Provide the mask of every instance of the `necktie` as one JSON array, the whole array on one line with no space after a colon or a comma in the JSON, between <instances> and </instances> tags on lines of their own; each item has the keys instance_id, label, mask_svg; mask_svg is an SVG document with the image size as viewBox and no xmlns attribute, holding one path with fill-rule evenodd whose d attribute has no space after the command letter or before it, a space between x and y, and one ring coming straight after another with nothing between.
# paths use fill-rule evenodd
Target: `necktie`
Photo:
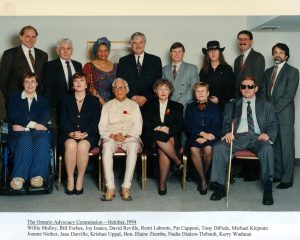
<instances>
[{"instance_id":1,"label":"necktie","mask_svg":"<svg viewBox=\"0 0 300 240\"><path fill-rule=\"evenodd\" d=\"M31 50L29 50L29 56L33 69L35 65L35 60L31 52Z\"/></svg>"},{"instance_id":2,"label":"necktie","mask_svg":"<svg viewBox=\"0 0 300 240\"><path fill-rule=\"evenodd\" d=\"M255 134L254 122L253 119L252 110L250 104L252 102L248 101L247 104L248 104L247 109L247 116L248 128L248 132L253 135Z\"/></svg>"},{"instance_id":3,"label":"necktie","mask_svg":"<svg viewBox=\"0 0 300 240\"><path fill-rule=\"evenodd\" d=\"M140 56L138 56L137 63L137 70L140 75L141 70L141 66L142 68L140 61Z\"/></svg>"},{"instance_id":4,"label":"necktie","mask_svg":"<svg viewBox=\"0 0 300 240\"><path fill-rule=\"evenodd\" d=\"M72 89L72 85L71 81L72 73L70 65L70 62L68 61L64 62L67 64L68 77L67 82L69 90L70 92Z\"/></svg>"},{"instance_id":5,"label":"necktie","mask_svg":"<svg viewBox=\"0 0 300 240\"><path fill-rule=\"evenodd\" d=\"M177 66L175 65L173 65L173 72L172 70L173 76L174 81L177 75L177 69L176 71Z\"/></svg>"},{"instance_id":6,"label":"necktie","mask_svg":"<svg viewBox=\"0 0 300 240\"><path fill-rule=\"evenodd\" d=\"M242 69L244 64L244 54L241 54L240 65L241 70Z\"/></svg>"},{"instance_id":7,"label":"necktie","mask_svg":"<svg viewBox=\"0 0 300 240\"><path fill-rule=\"evenodd\" d=\"M269 96L272 96L272 93L276 78L278 67L278 65L275 65L271 76L271 79L269 87Z\"/></svg>"}]
</instances>

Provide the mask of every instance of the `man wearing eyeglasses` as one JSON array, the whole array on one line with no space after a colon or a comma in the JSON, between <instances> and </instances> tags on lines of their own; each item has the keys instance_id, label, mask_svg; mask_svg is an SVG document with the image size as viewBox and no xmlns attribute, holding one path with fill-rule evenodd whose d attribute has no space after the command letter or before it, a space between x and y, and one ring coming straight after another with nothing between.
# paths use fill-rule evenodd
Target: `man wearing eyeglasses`
<instances>
[{"instance_id":1,"label":"man wearing eyeglasses","mask_svg":"<svg viewBox=\"0 0 300 240\"><path fill-rule=\"evenodd\" d=\"M121 198L125 201L133 200L132 199L129 192L138 154L141 150L141 142L140 137L142 130L142 124L143 122L139 106L137 103L132 100L127 98L127 96L129 89L127 82L121 78L117 78L113 83L112 87L115 99L109 101L103 106L99 126L99 130L102 142L103 150L102 149L103 161L103 165L107 191L100 200L105 201L110 201L114 199L115 195L115 187L113 169L113 153L117 151L120 147L127 153L126 166L123 184L122 183Z\"/></svg>"},{"instance_id":2,"label":"man wearing eyeglasses","mask_svg":"<svg viewBox=\"0 0 300 240\"><path fill-rule=\"evenodd\" d=\"M238 150L247 149L257 154L260 162L261 170L261 176L264 190L263 199L263 205L273 205L272 185L274 170L274 158L272 144L275 141L277 133L277 123L274 110L272 104L266 100L255 96L259 88L258 87L255 78L250 76L244 78L240 85L240 89L242 96L236 102L225 104L221 141L217 142L213 147L213 160L211 176L211 182L216 182L217 187L210 199L216 201L226 196L225 186L227 162L228 162L230 153L230 145L233 141L232 150L233 155ZM232 121L234 125L234 129L233 134L231 131Z\"/></svg>"},{"instance_id":3,"label":"man wearing eyeglasses","mask_svg":"<svg viewBox=\"0 0 300 240\"><path fill-rule=\"evenodd\" d=\"M295 158L295 135L294 131L295 115L295 109L294 100L299 83L299 70L289 65L287 62L290 56L288 46L283 43L278 43L272 47L272 53L275 65L265 71L263 84L262 95L272 102L278 118L278 136L274 144L275 161L274 178L274 182L281 182L276 188L279 189L286 189L293 186L293 177Z\"/></svg>"},{"instance_id":4,"label":"man wearing eyeglasses","mask_svg":"<svg viewBox=\"0 0 300 240\"><path fill-rule=\"evenodd\" d=\"M261 53L254 51L252 47L253 41L253 34L247 30L243 30L238 33L237 38L237 43L241 53L234 61L234 73L236 80L236 98L241 96L239 89L240 84L242 79L246 76L252 76L256 79L258 87L260 87L262 82L265 66L265 61L264 57Z\"/></svg>"}]
</instances>

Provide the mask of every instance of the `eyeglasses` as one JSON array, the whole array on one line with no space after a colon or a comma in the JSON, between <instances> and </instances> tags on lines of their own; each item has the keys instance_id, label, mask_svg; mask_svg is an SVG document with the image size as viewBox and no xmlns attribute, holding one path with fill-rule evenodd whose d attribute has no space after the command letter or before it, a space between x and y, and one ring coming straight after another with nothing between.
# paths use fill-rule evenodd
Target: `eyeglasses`
<instances>
[{"instance_id":1,"label":"eyeglasses","mask_svg":"<svg viewBox=\"0 0 300 240\"><path fill-rule=\"evenodd\" d=\"M244 89L248 88L249 89L253 89L257 86L255 85L245 85L241 84L240 87L240 88L244 90Z\"/></svg>"},{"instance_id":2,"label":"eyeglasses","mask_svg":"<svg viewBox=\"0 0 300 240\"><path fill-rule=\"evenodd\" d=\"M125 90L127 87L125 86L120 86L118 87L113 87L113 90L118 91L120 90L121 91Z\"/></svg>"},{"instance_id":3,"label":"eyeglasses","mask_svg":"<svg viewBox=\"0 0 300 240\"><path fill-rule=\"evenodd\" d=\"M244 41L249 41L251 39L247 38L238 38L238 41L241 41L239 42Z\"/></svg>"}]
</instances>

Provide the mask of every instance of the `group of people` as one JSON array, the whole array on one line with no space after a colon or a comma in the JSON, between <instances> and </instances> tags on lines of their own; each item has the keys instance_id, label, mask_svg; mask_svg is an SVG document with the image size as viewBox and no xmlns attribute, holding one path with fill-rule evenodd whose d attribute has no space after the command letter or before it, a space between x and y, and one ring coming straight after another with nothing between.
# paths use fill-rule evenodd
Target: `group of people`
<instances>
[{"instance_id":1,"label":"group of people","mask_svg":"<svg viewBox=\"0 0 300 240\"><path fill-rule=\"evenodd\" d=\"M293 173L295 156L294 137L295 105L294 101L299 81L299 71L287 63L290 55L288 45L279 42L271 48L275 65L265 71L265 61L263 55L253 50L253 34L245 29L237 34L237 43L241 53L235 60L233 69L225 60L223 53L225 47L221 47L217 40L209 41L203 50L203 64L199 74L197 66L184 61L185 47L181 42L174 42L170 48L171 63L163 67L160 57L145 52L146 36L141 32L132 33L130 40L132 53L119 59L119 63L115 64L108 60L111 43L105 36L96 40L92 48L93 59L84 65L72 59L73 47L72 41L68 39L60 39L57 44L58 59L48 61L48 54L34 47L39 32L32 26L25 26L20 31L21 46L4 51L0 69L0 89L4 96L10 128L9 141L14 158L11 187L16 190L21 189L27 180L34 187L42 186L47 179L47 166L50 160L50 142L49 123L57 129L58 145L63 147L67 175L66 194L82 194L85 171L88 163L88 152L101 141L104 173L106 182L106 191L101 199L109 202L115 198L115 187L113 169L113 153L121 147L127 154L125 174L120 193L123 200L127 201L132 199L130 189L138 154L142 149L142 141L146 147L153 147L158 151L159 179L158 193L164 196L167 192L167 179L171 164L174 164L175 171L182 172L183 166L180 156L183 152L188 153L199 177L198 190L202 196L206 194L209 182L214 182L214 192L211 196L210 200L218 200L226 196L225 185L227 163L231 144L233 153L241 149L249 149L258 155L261 167L261 177L264 189L263 204L273 205L272 182L280 182L277 189L285 189L293 186ZM77 178L73 177L77 168Z\"/></svg>"}]
</instances>

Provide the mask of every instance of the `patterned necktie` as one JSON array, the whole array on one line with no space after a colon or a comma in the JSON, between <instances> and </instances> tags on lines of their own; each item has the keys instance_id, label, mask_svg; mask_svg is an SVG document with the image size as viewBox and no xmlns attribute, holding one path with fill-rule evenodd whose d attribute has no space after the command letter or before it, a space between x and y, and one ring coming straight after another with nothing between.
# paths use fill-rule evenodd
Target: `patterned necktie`
<instances>
[{"instance_id":1,"label":"patterned necktie","mask_svg":"<svg viewBox=\"0 0 300 240\"><path fill-rule=\"evenodd\" d=\"M252 102L248 101L247 102L248 106L247 107L247 115L248 129L248 133L252 135L256 134L255 133L254 123L253 119L252 110L250 104Z\"/></svg>"},{"instance_id":2,"label":"patterned necktie","mask_svg":"<svg viewBox=\"0 0 300 240\"><path fill-rule=\"evenodd\" d=\"M175 65L173 65L173 71L172 72L174 81L177 75L177 69L176 71L177 66Z\"/></svg>"},{"instance_id":3,"label":"patterned necktie","mask_svg":"<svg viewBox=\"0 0 300 240\"><path fill-rule=\"evenodd\" d=\"M272 75L271 76L271 80L269 86L269 90L268 92L269 96L272 96L272 93L276 78L278 67L278 65L275 65L273 69Z\"/></svg>"},{"instance_id":4,"label":"patterned necktie","mask_svg":"<svg viewBox=\"0 0 300 240\"><path fill-rule=\"evenodd\" d=\"M70 65L70 62L68 61L64 62L67 64L68 77L67 82L69 90L70 92L72 89L72 82L71 84L72 73Z\"/></svg>"},{"instance_id":5,"label":"patterned necktie","mask_svg":"<svg viewBox=\"0 0 300 240\"><path fill-rule=\"evenodd\" d=\"M31 52L31 50L29 50L29 56L33 69L35 66L35 60Z\"/></svg>"},{"instance_id":6,"label":"patterned necktie","mask_svg":"<svg viewBox=\"0 0 300 240\"><path fill-rule=\"evenodd\" d=\"M241 70L242 69L244 64L244 54L241 54L240 65Z\"/></svg>"},{"instance_id":7,"label":"patterned necktie","mask_svg":"<svg viewBox=\"0 0 300 240\"><path fill-rule=\"evenodd\" d=\"M138 56L137 63L137 70L139 75L141 71L141 66L142 68L140 61L140 56Z\"/></svg>"}]
</instances>

